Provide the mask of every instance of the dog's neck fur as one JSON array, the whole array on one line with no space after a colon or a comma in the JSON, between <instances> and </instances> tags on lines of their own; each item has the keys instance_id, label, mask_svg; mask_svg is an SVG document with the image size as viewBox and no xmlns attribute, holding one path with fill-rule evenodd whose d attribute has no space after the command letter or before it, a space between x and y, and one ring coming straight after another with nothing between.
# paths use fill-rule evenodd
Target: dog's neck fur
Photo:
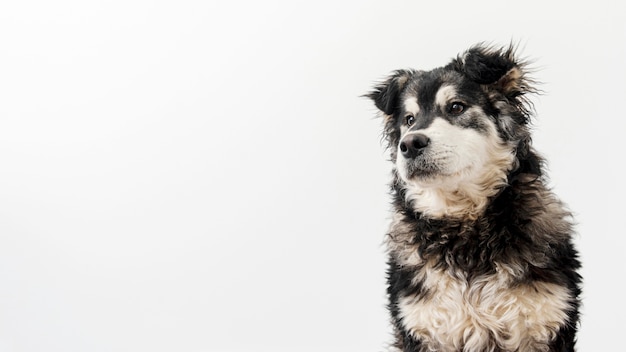
<instances>
[{"instance_id":1,"label":"dog's neck fur","mask_svg":"<svg viewBox=\"0 0 626 352\"><path fill-rule=\"evenodd\" d=\"M404 182L394 170L394 182L401 182L405 184L404 198L408 207L415 213L428 218L450 218L458 220L475 220L483 213L489 203L489 199L494 196L507 185L508 179L507 177L516 159L512 153L502 152L500 156L477 171L450 176L446 176L444 180L436 180L420 182Z\"/></svg>"}]
</instances>

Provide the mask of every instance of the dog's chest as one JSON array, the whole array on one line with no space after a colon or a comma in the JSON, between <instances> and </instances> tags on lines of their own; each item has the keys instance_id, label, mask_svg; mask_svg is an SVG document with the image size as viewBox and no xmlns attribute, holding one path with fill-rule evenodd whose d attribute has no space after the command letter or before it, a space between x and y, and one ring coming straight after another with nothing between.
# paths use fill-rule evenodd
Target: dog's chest
<instances>
[{"instance_id":1,"label":"dog's chest","mask_svg":"<svg viewBox=\"0 0 626 352\"><path fill-rule=\"evenodd\" d=\"M508 276L503 273L482 276L470 282L453 276L446 271L434 269L426 269L416 276L422 283L422 292L418 295L407 295L399 299L398 304L402 324L408 332L432 350L443 351L481 351L506 350L510 351L543 350L566 320L566 312L569 308L570 294L565 288L554 284L539 282L513 286L508 284Z\"/></svg>"}]
</instances>

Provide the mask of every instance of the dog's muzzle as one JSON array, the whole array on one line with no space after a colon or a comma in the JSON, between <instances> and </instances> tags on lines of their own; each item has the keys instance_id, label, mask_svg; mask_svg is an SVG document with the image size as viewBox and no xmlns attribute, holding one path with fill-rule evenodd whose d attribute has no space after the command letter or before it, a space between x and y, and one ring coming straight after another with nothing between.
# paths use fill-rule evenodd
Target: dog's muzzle
<instances>
[{"instance_id":1,"label":"dog's muzzle","mask_svg":"<svg viewBox=\"0 0 626 352\"><path fill-rule=\"evenodd\" d=\"M399 145L400 152L401 152L403 157L407 159L413 159L419 155L430 143L430 139L426 135L417 133L406 135L402 140Z\"/></svg>"}]
</instances>

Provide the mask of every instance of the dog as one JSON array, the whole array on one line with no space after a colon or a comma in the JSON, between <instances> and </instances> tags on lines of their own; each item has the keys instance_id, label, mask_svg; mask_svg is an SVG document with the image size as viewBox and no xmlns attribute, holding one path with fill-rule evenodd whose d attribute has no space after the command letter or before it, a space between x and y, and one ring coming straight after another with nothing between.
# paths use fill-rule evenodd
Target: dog
<instances>
[{"instance_id":1,"label":"dog","mask_svg":"<svg viewBox=\"0 0 626 352\"><path fill-rule=\"evenodd\" d=\"M530 77L529 61L518 58L515 44L501 47L479 43L453 58L447 65L430 70L399 69L377 84L365 96L373 101L383 119L383 133L393 165L391 188L392 215L386 241L388 256L387 288L388 304L394 337L389 350L402 352L451 351L574 351L580 314L582 281L579 255L573 240L575 223L572 214L547 185L544 160L532 146L530 124L535 112L529 95L540 92L535 81Z\"/></svg>"}]
</instances>

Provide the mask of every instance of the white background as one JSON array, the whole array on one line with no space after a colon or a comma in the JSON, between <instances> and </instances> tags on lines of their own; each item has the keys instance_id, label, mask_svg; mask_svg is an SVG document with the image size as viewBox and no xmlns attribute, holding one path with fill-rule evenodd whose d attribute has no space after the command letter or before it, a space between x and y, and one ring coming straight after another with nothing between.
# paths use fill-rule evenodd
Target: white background
<instances>
[{"instance_id":1,"label":"white background","mask_svg":"<svg viewBox=\"0 0 626 352\"><path fill-rule=\"evenodd\" d=\"M545 94L536 98L535 145L548 159L551 185L576 214L585 282L583 315L579 338L579 351L622 350L626 311L623 281L626 272L623 171L626 106L626 23L617 2L496 1L492 2L400 1L131 1L4 1L0 7L0 352L130 351L383 351L390 337L385 302L385 258L382 243L389 217L387 186L390 167L381 139L381 124L372 103L360 97L392 70L407 67L430 69L447 63L454 56L480 40L502 45L519 41L521 54L533 59Z\"/></svg>"}]
</instances>

